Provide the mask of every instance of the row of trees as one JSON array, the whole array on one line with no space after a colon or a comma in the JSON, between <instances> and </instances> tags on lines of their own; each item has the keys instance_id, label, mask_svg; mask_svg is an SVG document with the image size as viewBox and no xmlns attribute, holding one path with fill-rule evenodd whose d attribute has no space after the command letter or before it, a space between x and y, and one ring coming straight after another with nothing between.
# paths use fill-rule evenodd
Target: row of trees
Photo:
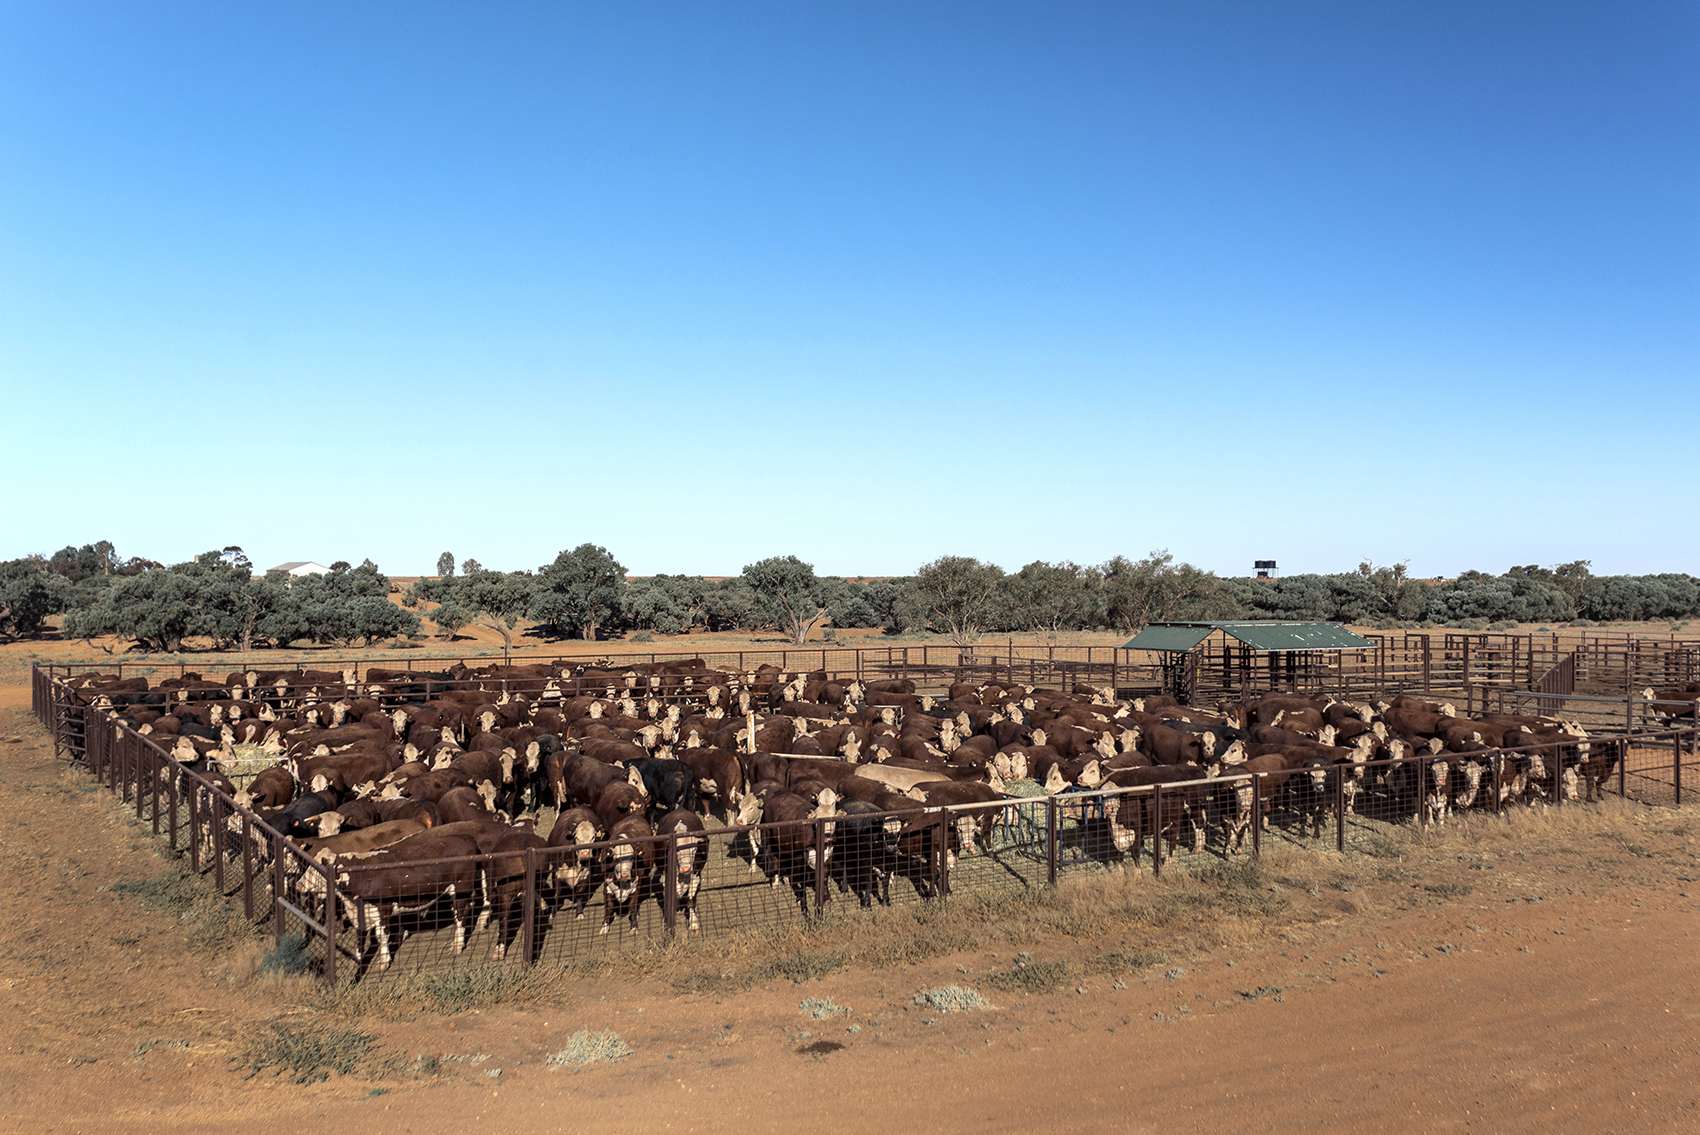
<instances>
[{"instance_id":1,"label":"row of trees","mask_svg":"<svg viewBox=\"0 0 1700 1135\"><path fill-rule=\"evenodd\" d=\"M418 633L419 616L388 601L392 583L369 560L357 567L339 560L327 574L293 578L280 571L257 575L240 547L231 546L170 567L147 561L116 561L105 542L44 557L29 557L0 564L0 632L14 637L36 632L49 615L63 614L62 630L67 636L88 639L111 636L128 639L149 650L175 652L188 637L208 637L216 648L243 649L301 641L321 643L363 643Z\"/></svg>"},{"instance_id":2,"label":"row of trees","mask_svg":"<svg viewBox=\"0 0 1700 1135\"><path fill-rule=\"evenodd\" d=\"M1586 560L1554 567L1518 566L1498 576L1472 571L1443 584L1409 578L1405 565L1360 564L1356 572L1289 576L1272 582L1218 577L1158 550L1138 561L1119 556L1099 565L1035 561L1014 572L970 557L942 556L906 577L866 580L821 576L795 556L770 557L725 580L669 574L631 580L607 548L584 543L533 571L501 572L443 553L438 577L419 580L394 604L391 581L369 560L356 567L340 561L324 576L256 575L240 547L230 546L169 567L142 558L120 558L108 542L0 563L0 635L34 634L50 615L64 614L64 633L76 637L119 636L153 650L174 651L190 636L241 649L294 642L355 643L419 634L423 616L445 633L477 624L499 632L509 644L523 621L551 634L592 640L620 633L674 635L695 630L777 630L799 644L824 627L939 633L964 646L987 634L1049 635L1100 628L1131 632L1154 621L1220 618L1325 620L1377 625L1489 626L1495 623L1678 619L1700 614L1700 581L1684 574L1594 577Z\"/></svg>"}]
</instances>

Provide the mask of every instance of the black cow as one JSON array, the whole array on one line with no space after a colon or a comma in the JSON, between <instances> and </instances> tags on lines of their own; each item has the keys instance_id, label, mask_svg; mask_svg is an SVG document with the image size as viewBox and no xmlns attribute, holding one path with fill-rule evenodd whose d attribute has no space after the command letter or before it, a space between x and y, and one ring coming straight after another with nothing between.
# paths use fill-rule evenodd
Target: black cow
<instances>
[{"instance_id":1,"label":"black cow","mask_svg":"<svg viewBox=\"0 0 1700 1135\"><path fill-rule=\"evenodd\" d=\"M645 756L631 760L628 766L638 771L649 798L649 811L652 817L681 809L695 811L698 803L695 788L695 777L690 765L680 760Z\"/></svg>"}]
</instances>

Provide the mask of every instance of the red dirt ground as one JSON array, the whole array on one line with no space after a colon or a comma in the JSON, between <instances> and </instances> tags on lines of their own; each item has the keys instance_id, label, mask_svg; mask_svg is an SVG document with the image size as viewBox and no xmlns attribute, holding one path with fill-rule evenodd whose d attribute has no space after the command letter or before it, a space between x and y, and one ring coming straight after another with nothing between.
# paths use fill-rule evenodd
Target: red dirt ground
<instances>
[{"instance_id":1,"label":"red dirt ground","mask_svg":"<svg viewBox=\"0 0 1700 1135\"><path fill-rule=\"evenodd\" d=\"M1700 928L1700 856L1687 811L1645 809L1630 833L1582 831L1528 855L1496 844L1493 867L1438 840L1420 878L1469 879L1440 897L1366 858L1350 862L1370 878L1333 916L1270 929L1256 946L1175 955L1171 965L1037 995L985 991L996 1008L944 1016L909 1004L918 989L974 979L1005 959L969 953L904 968L844 972L802 985L779 981L722 997L674 994L658 983L587 983L545 1005L356 1023L380 1043L365 1069L306 1087L229 1062L267 1022L322 1022L288 987L248 978L253 964L188 948L189 924L106 888L158 873L163 863L105 795L53 761L19 687L0 688L0 878L15 907L0 932L0 1131L214 1132L261 1122L271 1131L375 1125L392 1132L626 1129L693 1131L1126 1131L1131 1132L1700 1131L1700 1006L1691 958ZM573 1073L548 1069L543 1060L579 1029L615 1029L636 1051L622 1063ZM798 1012L801 999L829 997L852 1012L819 1022ZM1068 940L1027 945L1043 957L1076 957L1103 946ZM435 1075L406 1071L421 1053L439 1058ZM802 1051L825 1040L845 1046L825 1054Z\"/></svg>"}]
</instances>

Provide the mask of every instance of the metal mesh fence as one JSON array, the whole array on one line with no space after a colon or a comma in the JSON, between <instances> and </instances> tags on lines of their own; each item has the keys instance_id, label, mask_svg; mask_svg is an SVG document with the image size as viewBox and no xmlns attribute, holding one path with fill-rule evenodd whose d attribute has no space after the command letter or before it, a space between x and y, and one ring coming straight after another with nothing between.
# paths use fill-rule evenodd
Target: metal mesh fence
<instances>
[{"instance_id":1,"label":"metal mesh fence","mask_svg":"<svg viewBox=\"0 0 1700 1135\"><path fill-rule=\"evenodd\" d=\"M219 772L181 763L154 741L77 697L63 682L32 683L32 703L61 751L70 755L256 925L272 935L300 934L312 969L333 984L380 972L409 973L498 960L505 966L568 965L597 953L686 933L719 938L750 927L796 925L824 914L1030 889L1132 860L1164 868L1259 851L1271 841L1373 854L1402 826L1442 826L1465 813L1577 807L1608 794L1652 804L1681 804L1684 774L1693 775L1700 730L1666 729L1584 739L1569 737L1519 749L1419 753L1401 760L1344 762L1249 775L1230 764L1212 780L1030 797L896 813L844 813L786 824L728 827L707 815L700 831L549 848L554 812L544 809L534 834L508 829L496 846L441 830L440 857L348 856L323 864L237 801Z\"/></svg>"}]
</instances>

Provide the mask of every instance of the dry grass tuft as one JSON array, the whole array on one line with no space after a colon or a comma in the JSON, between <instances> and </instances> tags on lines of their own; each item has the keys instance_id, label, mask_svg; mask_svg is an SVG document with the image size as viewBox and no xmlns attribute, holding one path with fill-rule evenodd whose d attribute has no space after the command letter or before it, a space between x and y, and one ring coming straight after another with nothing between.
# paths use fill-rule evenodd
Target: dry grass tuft
<instances>
[{"instance_id":1,"label":"dry grass tuft","mask_svg":"<svg viewBox=\"0 0 1700 1135\"><path fill-rule=\"evenodd\" d=\"M333 1072L348 1075L376 1042L374 1037L356 1030L318 1025L298 1028L278 1025L273 1027L252 1042L246 1054L238 1059L251 1075L270 1068L280 1075L287 1075L295 1084L308 1084L323 1081Z\"/></svg>"},{"instance_id":2,"label":"dry grass tuft","mask_svg":"<svg viewBox=\"0 0 1700 1135\"><path fill-rule=\"evenodd\" d=\"M580 1030L571 1037L564 1048L546 1057L546 1065L551 1069L568 1068L577 1070L599 1063L615 1064L634 1051L612 1031L592 1033L587 1030Z\"/></svg>"},{"instance_id":3,"label":"dry grass tuft","mask_svg":"<svg viewBox=\"0 0 1700 1135\"><path fill-rule=\"evenodd\" d=\"M975 990L953 984L922 990L912 999L914 1004L943 1013L950 1013L993 1008L992 1004Z\"/></svg>"}]
</instances>

